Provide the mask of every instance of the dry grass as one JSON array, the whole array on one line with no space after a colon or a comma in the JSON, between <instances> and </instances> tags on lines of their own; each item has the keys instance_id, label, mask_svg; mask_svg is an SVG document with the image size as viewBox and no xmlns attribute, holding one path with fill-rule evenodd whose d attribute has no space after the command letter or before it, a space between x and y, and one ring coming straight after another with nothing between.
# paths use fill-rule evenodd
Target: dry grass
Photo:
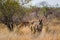
<instances>
[{"instance_id":1,"label":"dry grass","mask_svg":"<svg viewBox=\"0 0 60 40\"><path fill-rule=\"evenodd\" d=\"M51 25L54 23L51 23L48 28L48 31L46 27L43 27L43 29L41 33L40 34L36 33L37 34L32 34L29 28L27 27L20 28L20 29L16 31L17 30L10 32L6 26L2 24L0 24L0 40L60 40L60 24L58 25ZM56 21L55 20L55 22L56 22Z\"/></svg>"}]
</instances>

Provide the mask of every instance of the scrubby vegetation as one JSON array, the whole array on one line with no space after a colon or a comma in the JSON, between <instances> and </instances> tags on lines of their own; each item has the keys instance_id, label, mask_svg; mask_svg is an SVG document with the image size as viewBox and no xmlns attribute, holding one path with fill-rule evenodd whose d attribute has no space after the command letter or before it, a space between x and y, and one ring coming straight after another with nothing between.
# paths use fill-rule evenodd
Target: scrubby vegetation
<instances>
[{"instance_id":1,"label":"scrubby vegetation","mask_svg":"<svg viewBox=\"0 0 60 40\"><path fill-rule=\"evenodd\" d=\"M59 38L60 36L59 37L60 33L60 8L55 8L44 6L41 8L37 8L39 7L32 6L29 8L24 7L23 5L26 4L26 3L22 3L20 6L20 3L17 1L19 0L0 0L0 33L1 37L0 35L0 40L60 40ZM27 4L30 0L29 1L27 0L26 0L27 2Z\"/></svg>"}]
</instances>

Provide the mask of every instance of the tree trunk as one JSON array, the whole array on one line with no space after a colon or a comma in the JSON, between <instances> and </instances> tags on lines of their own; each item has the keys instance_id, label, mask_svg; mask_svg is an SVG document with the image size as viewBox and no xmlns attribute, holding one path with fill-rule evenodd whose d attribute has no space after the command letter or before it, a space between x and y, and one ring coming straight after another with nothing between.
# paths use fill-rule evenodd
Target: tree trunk
<instances>
[{"instance_id":1,"label":"tree trunk","mask_svg":"<svg viewBox=\"0 0 60 40\"><path fill-rule=\"evenodd\" d=\"M7 25L10 31L13 31L13 23L11 22L10 21Z\"/></svg>"}]
</instances>

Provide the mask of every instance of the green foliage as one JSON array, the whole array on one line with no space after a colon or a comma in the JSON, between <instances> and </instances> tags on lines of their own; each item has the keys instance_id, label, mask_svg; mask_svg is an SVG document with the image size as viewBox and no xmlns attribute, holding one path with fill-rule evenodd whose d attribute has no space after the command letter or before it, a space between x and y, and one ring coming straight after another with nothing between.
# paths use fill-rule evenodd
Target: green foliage
<instances>
[{"instance_id":1,"label":"green foliage","mask_svg":"<svg viewBox=\"0 0 60 40\"><path fill-rule=\"evenodd\" d=\"M50 9L46 6L45 6L41 8L41 14L43 15Z\"/></svg>"},{"instance_id":2,"label":"green foliage","mask_svg":"<svg viewBox=\"0 0 60 40\"><path fill-rule=\"evenodd\" d=\"M14 0L4 0L4 1L0 0L0 16L1 16L0 18L0 20L3 24L7 25L7 26L10 29L11 32L13 30L13 23L17 22L13 20L16 16L15 15L19 16L20 17L20 16L23 17L24 13L25 13L24 8L22 6L20 6L20 4L17 1ZM22 15L22 16L21 16ZM2 17L3 16L3 17ZM13 17L14 17L14 18ZM12 18L13 18L13 19ZM18 19L17 20L18 20Z\"/></svg>"},{"instance_id":3,"label":"green foliage","mask_svg":"<svg viewBox=\"0 0 60 40\"><path fill-rule=\"evenodd\" d=\"M6 0L4 4L2 0L1 3L0 10L2 13L2 14L8 17L10 17L14 15L15 14L19 14L19 15L24 13L23 7L21 6L20 5L17 1L11 0L7 0L7 2ZM3 4L2 5L2 3L3 3Z\"/></svg>"}]
</instances>

